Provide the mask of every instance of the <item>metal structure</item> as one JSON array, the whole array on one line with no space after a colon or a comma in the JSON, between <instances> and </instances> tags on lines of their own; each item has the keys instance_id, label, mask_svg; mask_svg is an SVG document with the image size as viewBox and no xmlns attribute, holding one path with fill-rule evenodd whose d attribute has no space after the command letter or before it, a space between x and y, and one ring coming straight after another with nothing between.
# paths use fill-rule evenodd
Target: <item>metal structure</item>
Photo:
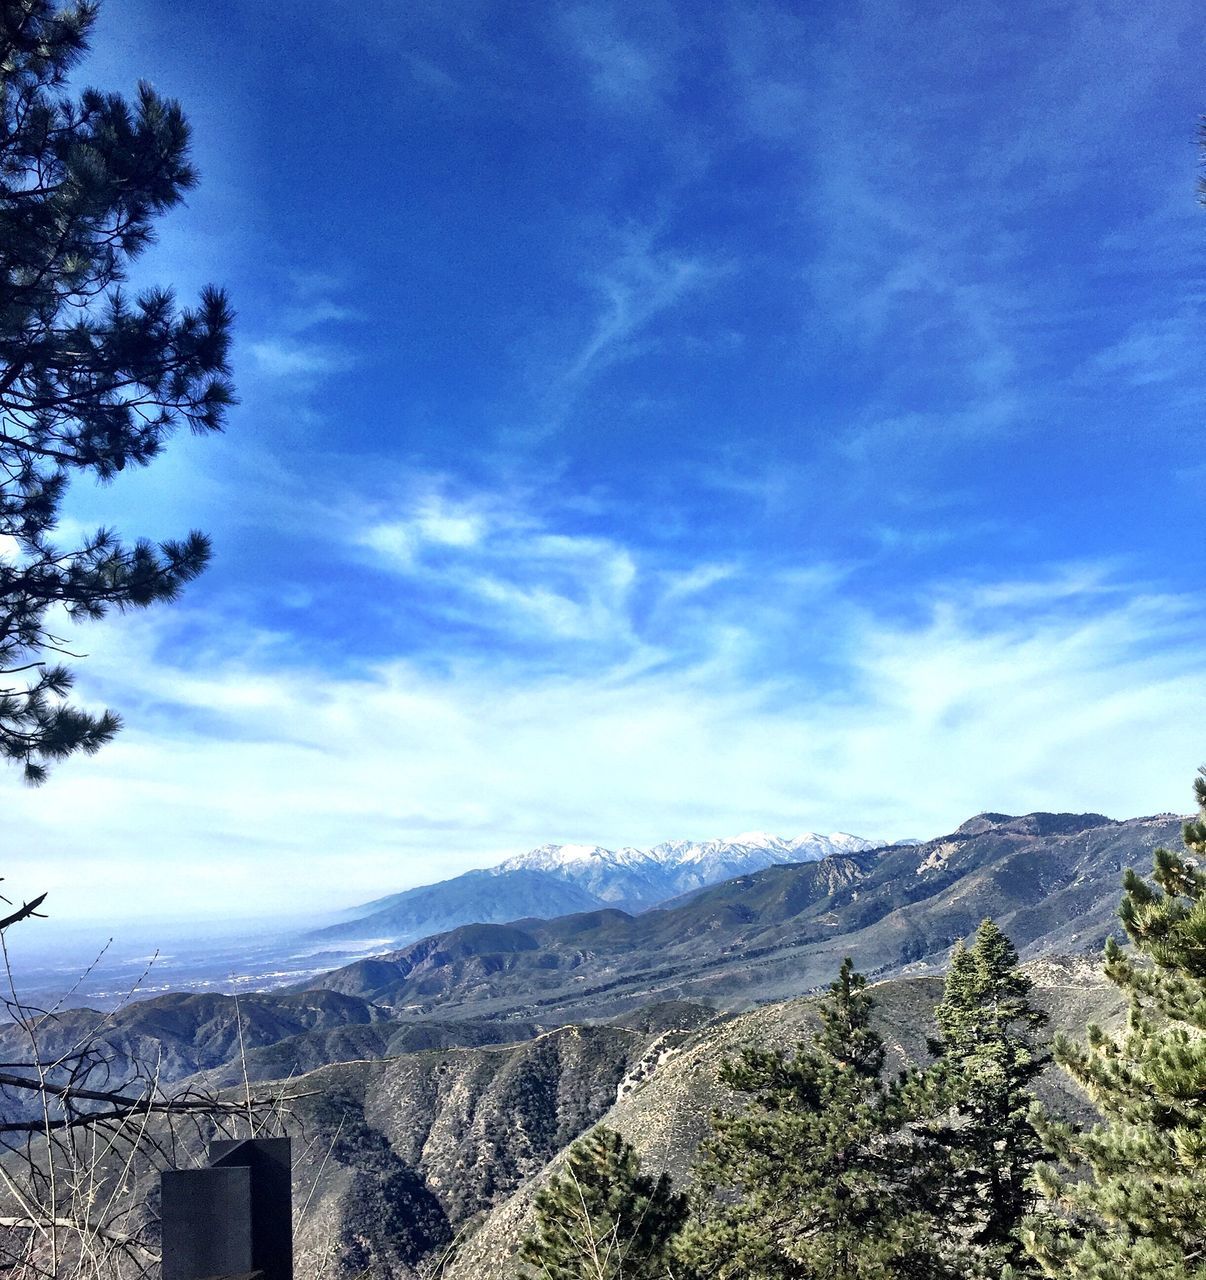
<instances>
[{"instance_id":1,"label":"metal structure","mask_svg":"<svg viewBox=\"0 0 1206 1280\"><path fill-rule=\"evenodd\" d=\"M210 1167L161 1173L162 1280L211 1280L256 1277L265 1280L293 1280L291 1173L291 1147L289 1137L215 1141L209 1147Z\"/></svg>"}]
</instances>

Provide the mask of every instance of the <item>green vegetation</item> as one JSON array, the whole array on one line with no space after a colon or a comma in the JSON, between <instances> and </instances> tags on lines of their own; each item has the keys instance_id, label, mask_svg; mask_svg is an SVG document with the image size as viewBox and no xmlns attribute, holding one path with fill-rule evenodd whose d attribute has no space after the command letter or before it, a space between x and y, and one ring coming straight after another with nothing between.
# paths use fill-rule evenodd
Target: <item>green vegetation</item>
<instances>
[{"instance_id":1,"label":"green vegetation","mask_svg":"<svg viewBox=\"0 0 1206 1280\"><path fill-rule=\"evenodd\" d=\"M1127 1032L1117 1039L1090 1025L1086 1044L1056 1039L1055 1058L1092 1098L1105 1122L1086 1131L1050 1121L1043 1132L1067 1173L1044 1166L1038 1176L1051 1214L1031 1221L1026 1242L1047 1275L1098 1280L1202 1280L1206 1275L1206 977L1206 879L1198 861L1206 854L1206 775L1194 782L1198 816L1182 829L1188 856L1161 849L1154 854L1154 888L1129 871L1119 916L1145 964L1110 943L1106 951L1106 974L1131 1000Z\"/></svg>"},{"instance_id":2,"label":"green vegetation","mask_svg":"<svg viewBox=\"0 0 1206 1280\"><path fill-rule=\"evenodd\" d=\"M233 314L222 291L208 287L196 309L177 309L170 289L148 289L132 297L121 290L130 263L153 239L153 220L178 204L197 178L188 161L189 131L180 107L142 84L134 104L115 94L87 90L75 101L62 93L67 73L84 53L97 10L93 2L57 7L48 0L1 0L0 13L0 538L17 549L0 557L0 756L23 765L27 781L42 782L49 762L102 747L120 727L113 712L94 715L64 701L73 679L65 667L43 655L66 653L54 612L76 620L171 599L205 567L211 553L207 538L194 531L181 541L122 543L109 529L99 529L68 550L51 541L70 476L83 473L106 482L127 467L147 465L180 423L199 433L218 431L233 400L227 360Z\"/></svg>"},{"instance_id":3,"label":"green vegetation","mask_svg":"<svg viewBox=\"0 0 1206 1280\"><path fill-rule=\"evenodd\" d=\"M847 959L821 1010L822 1030L792 1058L752 1048L724 1072L727 1082L753 1099L745 1109L716 1118L698 1170L697 1214L677 1247L682 1274L712 1280L855 1280L913 1276L1017 1277L1030 1274L1101 1280L1203 1280L1206 1273L1206 1004L1206 878L1197 861L1206 854L1206 769L1194 784L1199 814L1182 829L1187 856L1160 849L1154 853L1154 888L1130 871L1119 916L1146 964L1108 942L1105 973L1132 1000L1129 1027L1118 1040L1091 1026L1086 1046L1058 1038L1054 1057L1095 1102L1106 1122L1087 1130L1043 1116L1031 1089L1047 1060L1037 1040L1046 1016L1030 1002L1031 982L1019 972L1016 948L992 920L983 921L971 946L957 944L935 1015L938 1035L928 1043L934 1064L885 1083L883 1045L869 1025L870 995ZM1044 1215L1033 1212L1040 1190L1048 1202Z\"/></svg>"},{"instance_id":4,"label":"green vegetation","mask_svg":"<svg viewBox=\"0 0 1206 1280\"><path fill-rule=\"evenodd\" d=\"M654 1179L642 1174L633 1148L616 1132L600 1126L570 1148L564 1171L539 1193L536 1202L536 1230L521 1245L521 1255L539 1277L556 1280L654 1280L668 1275L670 1246L686 1215L686 1198L673 1192L666 1173Z\"/></svg>"},{"instance_id":5,"label":"green vegetation","mask_svg":"<svg viewBox=\"0 0 1206 1280\"><path fill-rule=\"evenodd\" d=\"M71 704L64 623L173 599L208 564L210 544L200 532L156 546L141 538L130 546L104 527L66 547L53 540L69 481L80 476L107 483L126 468L147 465L182 423L200 434L220 430L233 399L228 366L232 312L222 291L206 288L196 309L178 309L170 289L123 292L130 264L153 239L153 224L194 185L187 124L179 106L141 84L135 102L90 88L74 99L65 92L67 75L85 52L98 7L89 1L0 0L0 759L22 766L27 782L41 783L51 762L100 749L119 730L119 718L109 710L96 715ZM183 1128L261 1123L272 1106L246 1097L245 1108L199 1093L176 1099L161 1092L159 1062L142 1059L137 1044L110 1056L95 1023L53 1056L45 1052L44 1033L53 1019L17 998L10 976L9 996L0 1001L6 1016L6 1114L0 1132L5 1201L0 1219L0 1268L14 1275L143 1275L157 1253L142 1235L142 1205L130 1193L136 1169L176 1148ZM0 933L37 912L43 894L0 919Z\"/></svg>"},{"instance_id":6,"label":"green vegetation","mask_svg":"<svg viewBox=\"0 0 1206 1280\"><path fill-rule=\"evenodd\" d=\"M916 1277L950 1275L937 1249L926 1178L916 1177L923 1135L911 1129L910 1103L917 1097L908 1084L888 1084L883 1080L884 1045L870 1025L871 998L848 958L821 1007L822 1028L811 1044L801 1044L793 1057L752 1047L724 1069L723 1079L752 1100L736 1113L717 1115L702 1154L693 1221L680 1242L679 1255L685 1274L719 1280L878 1280L907 1272Z\"/></svg>"},{"instance_id":7,"label":"green vegetation","mask_svg":"<svg viewBox=\"0 0 1206 1280\"><path fill-rule=\"evenodd\" d=\"M1007 1263L1023 1274L1033 1270L1017 1231L1033 1200L1029 1175L1045 1150L1031 1115L1035 1100L1030 1088L1047 1061L1032 1039L1047 1020L1028 1000L1033 983L1018 971L1018 955L1012 943L990 918L981 923L972 946L956 945L935 1017L940 1033L928 1046L938 1061L929 1074L936 1089L950 1098L948 1118L935 1135L948 1163L944 1215L965 1232L979 1273L996 1276Z\"/></svg>"},{"instance_id":8,"label":"green vegetation","mask_svg":"<svg viewBox=\"0 0 1206 1280\"><path fill-rule=\"evenodd\" d=\"M692 1214L666 1252L651 1251L645 1231L651 1220L665 1236L677 1226L675 1212L649 1209L671 1195L665 1180L642 1182L635 1156L618 1135L606 1131L572 1153L570 1169L537 1202L538 1231L522 1245L523 1257L559 1280L654 1274L685 1280L917 1280L1038 1274L1018 1232L1032 1198L1029 1175L1045 1151L1034 1123L1031 1085L1047 1060L1033 1042L1046 1017L1029 1002L1031 983L1018 972L1015 948L993 921L985 920L970 947L958 944L935 1018L939 1036L929 1042L935 1062L886 1079L886 1045L870 1023L874 1001L848 958L819 1008L820 1030L791 1054L750 1046L721 1069L721 1080L749 1100L741 1107L715 1114L697 1164Z\"/></svg>"}]
</instances>

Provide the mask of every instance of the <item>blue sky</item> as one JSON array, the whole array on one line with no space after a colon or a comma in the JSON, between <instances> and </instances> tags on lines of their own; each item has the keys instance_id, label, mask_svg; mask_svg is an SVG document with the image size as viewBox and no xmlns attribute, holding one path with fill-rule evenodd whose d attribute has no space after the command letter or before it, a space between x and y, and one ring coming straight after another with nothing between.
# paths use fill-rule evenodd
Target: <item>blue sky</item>
<instances>
[{"instance_id":1,"label":"blue sky","mask_svg":"<svg viewBox=\"0 0 1206 1280\"><path fill-rule=\"evenodd\" d=\"M216 563L178 605L81 629L80 696L124 713L126 732L98 758L66 763L39 792L0 777L10 841L5 874L17 894L49 887L60 916L317 911L445 876L551 839L637 844L758 828L934 836L980 810L1097 809L1118 817L1186 807L1206 721L1201 323L1206 212L1194 201L1204 19L1196 2L750 4L212 3L106 0L83 81L128 92L142 76L186 106L203 181L137 267L137 280L173 283L186 299L211 280L228 286L239 314L235 375L242 401L222 440L179 439L155 466L103 490L77 484L65 524L165 537L199 526L216 538Z\"/></svg>"}]
</instances>

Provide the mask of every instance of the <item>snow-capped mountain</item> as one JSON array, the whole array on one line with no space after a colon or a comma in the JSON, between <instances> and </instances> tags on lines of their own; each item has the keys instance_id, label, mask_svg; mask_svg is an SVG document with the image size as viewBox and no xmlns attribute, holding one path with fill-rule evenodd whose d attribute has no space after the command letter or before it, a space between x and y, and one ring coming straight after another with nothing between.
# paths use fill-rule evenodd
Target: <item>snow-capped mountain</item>
<instances>
[{"instance_id":1,"label":"snow-capped mountain","mask_svg":"<svg viewBox=\"0 0 1206 1280\"><path fill-rule=\"evenodd\" d=\"M705 841L671 840L647 849L625 847L615 850L589 845L546 845L508 859L492 870L496 876L520 870L545 872L585 889L606 903L638 911L698 888L778 863L816 861L835 853L851 853L877 847L877 843L841 832L826 836L809 832L789 839L762 832L747 832L736 836Z\"/></svg>"},{"instance_id":2,"label":"snow-capped mountain","mask_svg":"<svg viewBox=\"0 0 1206 1280\"><path fill-rule=\"evenodd\" d=\"M367 945L394 946L470 923L501 923L526 917L549 917L607 907L638 913L689 892L779 863L816 861L831 855L864 851L884 844L840 832L825 836L809 832L789 839L760 832L747 832L735 837L703 841L671 840L647 849L628 847L613 850L594 845L548 844L508 859L493 868L470 872L433 885L421 886L364 905L351 918L319 932L324 939L355 939Z\"/></svg>"}]
</instances>

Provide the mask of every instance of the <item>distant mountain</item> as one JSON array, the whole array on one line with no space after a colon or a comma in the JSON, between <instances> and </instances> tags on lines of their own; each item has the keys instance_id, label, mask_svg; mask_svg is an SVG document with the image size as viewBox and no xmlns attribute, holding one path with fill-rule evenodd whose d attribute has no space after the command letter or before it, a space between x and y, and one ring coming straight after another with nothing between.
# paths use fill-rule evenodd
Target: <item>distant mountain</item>
<instances>
[{"instance_id":1,"label":"distant mountain","mask_svg":"<svg viewBox=\"0 0 1206 1280\"><path fill-rule=\"evenodd\" d=\"M692 890L778 864L816 861L836 853L861 852L875 847L874 842L844 833L823 836L811 832L788 839L761 832L750 832L726 839L716 839L703 842L669 841L647 850L628 847L614 851L596 846L550 844L504 861L495 871L502 876L522 869L548 873L588 890L599 899L597 905L613 905L630 912L645 909Z\"/></svg>"},{"instance_id":2,"label":"distant mountain","mask_svg":"<svg viewBox=\"0 0 1206 1280\"><path fill-rule=\"evenodd\" d=\"M506 860L494 868L472 871L430 886L421 886L365 904L347 919L310 935L325 941L357 941L366 945L395 946L469 923L503 923L526 918L547 918L604 907L615 907L634 913L720 881L778 864L814 861L839 853L861 852L875 847L872 842L843 832L824 837L810 832L790 839L752 831L729 839L666 842L650 849L625 848L611 850L598 846L549 844Z\"/></svg>"},{"instance_id":3,"label":"distant mountain","mask_svg":"<svg viewBox=\"0 0 1206 1280\"><path fill-rule=\"evenodd\" d=\"M989 812L967 822L951 835L920 844L833 854L817 862L773 866L698 890L680 902L634 915L611 907L554 919L465 927L335 971L318 985L418 1016L524 1018L548 1023L609 1016L642 1001L669 998L706 1001L731 1009L799 993L829 981L847 953L870 975L933 971L944 964L950 945L992 914L1026 955L1096 951L1115 926L1122 870L1129 866L1147 870L1154 846L1180 846L1180 819L1169 815L1118 822L1096 814L1033 814L1018 818Z\"/></svg>"},{"instance_id":4,"label":"distant mountain","mask_svg":"<svg viewBox=\"0 0 1206 1280\"><path fill-rule=\"evenodd\" d=\"M417 1280L437 1268L451 1280L517 1280L515 1243L531 1222L532 1198L577 1135L600 1119L624 1133L650 1163L684 1182L710 1113L726 1102L717 1067L746 1043L789 1047L815 1022L813 1002L791 999L829 983L846 954L877 983L875 1019L889 1047L888 1071L924 1059L926 1034L951 944L992 914L1022 951L1053 1030L1080 1034L1089 1019L1113 1027L1126 1015L1115 988L1103 981L1097 954L1106 935L1120 932L1116 915L1123 869L1150 870L1153 847L1180 848L1180 820L1171 814L1116 822L1097 814L982 814L939 840L832 854L814 862L776 864L688 892L673 904L634 914L606 906L553 919L465 925L334 971L309 989L243 996L164 996L107 1015L72 1009L41 1025L43 1061L87 1040L115 1080L132 1074L136 1063L160 1063L162 1083L242 1087L244 1055L250 1080L290 1080L290 1113L306 1139L295 1157L310 1211L299 1217L298 1266L344 1280L363 1275ZM543 876L566 890L589 893L557 867L598 867L596 854L545 850L543 867L517 867L499 875ZM1053 1070L1038 1085L1044 1100L1060 1113L1085 1115L1086 1102ZM25 1033L0 1028L0 1053L19 1062ZM34 1118L23 1097L0 1099L6 1119Z\"/></svg>"},{"instance_id":5,"label":"distant mountain","mask_svg":"<svg viewBox=\"0 0 1206 1280\"><path fill-rule=\"evenodd\" d=\"M497 869L471 871L434 885L420 886L368 903L354 911L353 918L313 932L309 937L330 942L353 942L385 948L471 923L501 923L520 918L556 916L599 907L601 901L587 890L555 874L539 870L517 869L502 876Z\"/></svg>"},{"instance_id":6,"label":"distant mountain","mask_svg":"<svg viewBox=\"0 0 1206 1280\"><path fill-rule=\"evenodd\" d=\"M1116 822L1095 814L979 815L942 840L830 856L812 863L780 864L696 891L676 904L635 915L610 907L552 919L466 925L330 972L306 988L232 997L214 994L160 996L107 1015L81 1008L62 1011L41 1028L43 1060L54 1060L80 1041L102 1046L114 1079L134 1074L136 1063L155 1063L164 1083L202 1072L209 1083L227 1084L243 1075L229 1064L238 1057L240 1026L250 1078L266 1079L312 1069L322 1063L517 1040L566 1023L621 1018L652 1002L688 1002L731 1012L810 991L830 981L846 954L871 977L939 973L955 939L969 935L986 914L997 919L1025 957L1096 954L1109 932L1119 933L1116 916L1123 868L1149 870L1154 846L1180 847L1180 820L1170 815ZM9 1062L22 1060L24 1032L0 1027L0 1052ZM0 1097L0 1112L11 1112L14 1100Z\"/></svg>"}]
</instances>

